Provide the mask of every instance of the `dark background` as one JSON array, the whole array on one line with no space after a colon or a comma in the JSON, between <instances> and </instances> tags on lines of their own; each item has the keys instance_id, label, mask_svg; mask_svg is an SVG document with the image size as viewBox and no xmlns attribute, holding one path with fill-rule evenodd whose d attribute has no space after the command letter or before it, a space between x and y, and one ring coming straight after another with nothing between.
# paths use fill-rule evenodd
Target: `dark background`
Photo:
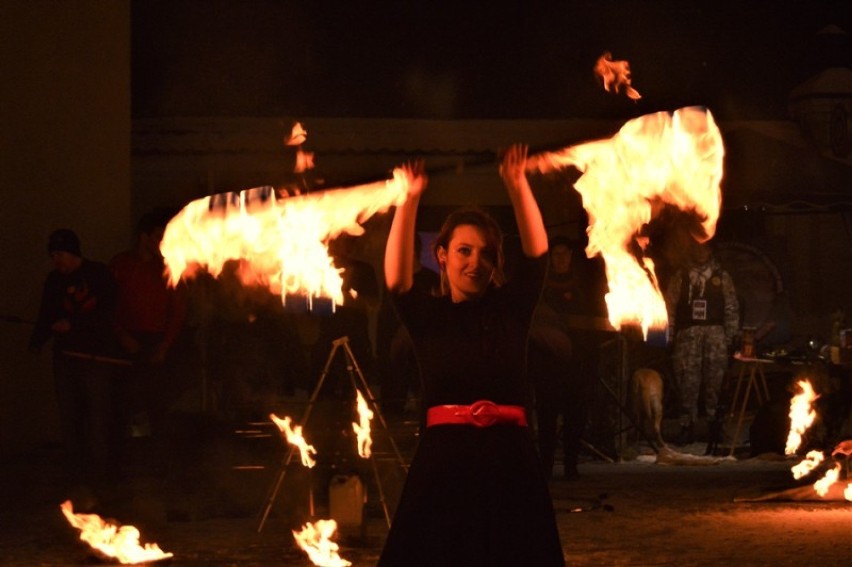
<instances>
[{"instance_id":1,"label":"dark background","mask_svg":"<svg viewBox=\"0 0 852 567\"><path fill-rule=\"evenodd\" d=\"M708 105L718 119L788 119L787 97L791 89L826 66L852 66L849 35L818 33L831 24L849 31L852 8L847 0L626 1L596 0L532 3L513 2L294 2L267 0L147 0L132 2L132 67L133 117L180 116L311 116L466 119L624 118L691 105ZM605 51L631 64L634 86L644 97L635 103L623 95L604 95L591 70L596 60Z\"/></svg>"}]
</instances>

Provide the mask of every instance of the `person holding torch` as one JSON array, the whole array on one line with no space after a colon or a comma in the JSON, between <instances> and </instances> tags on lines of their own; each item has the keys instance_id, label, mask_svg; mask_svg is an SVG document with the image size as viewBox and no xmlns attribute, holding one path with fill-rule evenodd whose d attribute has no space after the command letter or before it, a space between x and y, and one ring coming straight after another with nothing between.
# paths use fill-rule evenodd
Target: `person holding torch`
<instances>
[{"instance_id":1,"label":"person holding torch","mask_svg":"<svg viewBox=\"0 0 852 567\"><path fill-rule=\"evenodd\" d=\"M386 284L397 312L409 332L422 370L425 425L378 565L382 566L565 565L548 487L527 418L526 404L530 393L525 370L527 336L546 271L547 237L539 209L526 178L527 147L515 144L506 152L499 170L514 210L523 254L509 282L503 272L502 232L494 219L478 208L459 209L448 216L432 247L440 269L441 290L437 297L413 288L415 224L419 201L428 181L421 162L403 167L409 183L407 200L396 209L387 242L384 267Z\"/></svg>"}]
</instances>

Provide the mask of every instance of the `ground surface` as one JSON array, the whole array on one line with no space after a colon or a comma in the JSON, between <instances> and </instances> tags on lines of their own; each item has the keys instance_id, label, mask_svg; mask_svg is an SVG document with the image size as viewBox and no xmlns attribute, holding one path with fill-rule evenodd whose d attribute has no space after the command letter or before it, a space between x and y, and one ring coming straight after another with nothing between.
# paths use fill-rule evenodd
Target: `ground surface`
<instances>
[{"instance_id":1,"label":"ground surface","mask_svg":"<svg viewBox=\"0 0 852 567\"><path fill-rule=\"evenodd\" d=\"M661 464L648 452L637 460L619 463L591 460L581 463L579 481L552 480L551 488L568 565L852 565L852 502L818 500L746 502L738 500L782 492L797 485L788 471L793 462L776 455L759 458L721 459L714 465ZM305 476L289 467L262 530L258 531L260 514L269 500L269 490L280 469L273 463L265 462L265 468L234 468L234 463L261 462L255 453L238 447L214 446L210 451L230 456L201 472L176 480L139 462L114 495L99 502L93 510L140 528L142 542L156 542L166 551L174 553L171 565L311 565L305 554L295 546L290 532L308 518ZM48 447L5 459L0 467L3 505L0 509L0 565L89 565L99 563L61 514L58 506L64 497L56 449ZM376 490L368 485L365 529L339 534L341 556L358 566L375 565L387 528ZM399 484L394 473L385 471L382 483L391 508ZM318 492L315 513L324 514L328 505ZM704 445L686 447L688 453L700 454ZM385 459L379 469L393 468L393 459ZM370 468L360 469L369 481Z\"/></svg>"}]
</instances>

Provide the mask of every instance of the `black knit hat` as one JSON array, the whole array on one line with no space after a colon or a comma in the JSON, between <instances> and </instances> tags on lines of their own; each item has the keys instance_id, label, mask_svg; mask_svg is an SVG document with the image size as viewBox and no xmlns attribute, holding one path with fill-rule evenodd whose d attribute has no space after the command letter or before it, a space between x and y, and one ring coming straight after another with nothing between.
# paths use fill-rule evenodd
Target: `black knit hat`
<instances>
[{"instance_id":1,"label":"black knit hat","mask_svg":"<svg viewBox=\"0 0 852 567\"><path fill-rule=\"evenodd\" d=\"M48 253L59 251L63 251L81 257L80 241L75 232L69 229L58 229L50 234L48 241Z\"/></svg>"}]
</instances>

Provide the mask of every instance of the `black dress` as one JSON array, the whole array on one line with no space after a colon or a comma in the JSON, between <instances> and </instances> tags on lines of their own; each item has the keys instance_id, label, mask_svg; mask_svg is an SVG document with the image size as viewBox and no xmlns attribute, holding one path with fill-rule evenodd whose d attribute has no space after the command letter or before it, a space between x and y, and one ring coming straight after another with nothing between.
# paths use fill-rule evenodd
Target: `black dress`
<instances>
[{"instance_id":1,"label":"black dress","mask_svg":"<svg viewBox=\"0 0 852 567\"><path fill-rule=\"evenodd\" d=\"M440 425L424 428L380 561L380 566L537 566L565 565L549 492L529 427L500 424L487 427L463 425ZM528 406L529 393L525 369L526 338L543 279L546 259L522 259L515 272L516 277L500 289L490 289L481 300L456 303L413 291L394 297L396 307L413 340L423 376L423 410L436 405L469 404L486 399L498 404Z\"/></svg>"}]
</instances>

